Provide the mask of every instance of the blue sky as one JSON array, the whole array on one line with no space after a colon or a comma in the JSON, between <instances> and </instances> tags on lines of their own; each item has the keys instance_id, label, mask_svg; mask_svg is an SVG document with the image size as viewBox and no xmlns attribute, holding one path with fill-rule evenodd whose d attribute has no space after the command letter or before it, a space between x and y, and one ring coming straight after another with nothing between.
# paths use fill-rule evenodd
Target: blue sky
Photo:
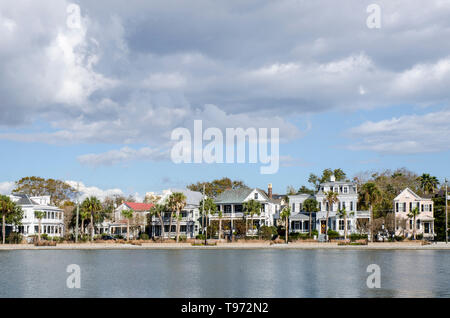
<instances>
[{"instance_id":1,"label":"blue sky","mask_svg":"<svg viewBox=\"0 0 450 318\"><path fill-rule=\"evenodd\" d=\"M372 1L348 1L343 4L332 1L255 1L215 2L143 1L75 1L75 12L70 2L43 1L38 4L21 1L3 1L0 5L0 67L4 70L0 75L1 116L0 121L0 145L4 153L0 175L0 193L10 192L14 181L24 176L36 175L80 182L84 192L102 196L113 193L135 194L139 199L148 192L226 176L262 188L273 182L275 192L283 193L288 185L305 186L310 172L318 174L325 168L342 168L351 177L360 172L406 167L418 173L430 173L441 179L449 176L450 132L449 90L450 82L450 42L441 40L450 37L450 4L444 1L379 1L381 28L372 30L366 26L367 7ZM203 120L205 128L279 128L283 142L280 147L281 165L277 174L263 175L259 173L260 164L173 164L169 155L172 144L170 134L177 127L191 128L195 119Z\"/></svg>"}]
</instances>

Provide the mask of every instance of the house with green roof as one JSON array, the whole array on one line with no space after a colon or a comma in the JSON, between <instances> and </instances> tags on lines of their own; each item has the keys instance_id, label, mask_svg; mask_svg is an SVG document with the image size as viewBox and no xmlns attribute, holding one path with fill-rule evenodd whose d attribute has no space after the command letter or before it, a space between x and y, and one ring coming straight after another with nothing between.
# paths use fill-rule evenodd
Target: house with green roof
<instances>
[{"instance_id":1,"label":"house with green roof","mask_svg":"<svg viewBox=\"0 0 450 318\"><path fill-rule=\"evenodd\" d=\"M256 228L254 229L249 229L247 235L256 235L260 226L271 226L275 225L275 216L279 213L281 206L280 200L277 200L272 197L272 186L270 183L269 185L267 193L263 190L258 188L250 188L228 189L223 192L214 199L217 206L218 210L222 212L222 221L231 221L231 226L233 229L233 222L237 220L250 220L252 216L246 215L244 209L244 203L253 200L260 202L261 206L261 214L253 216L253 221ZM219 220L218 213L215 213L209 219L210 221Z\"/></svg>"}]
</instances>

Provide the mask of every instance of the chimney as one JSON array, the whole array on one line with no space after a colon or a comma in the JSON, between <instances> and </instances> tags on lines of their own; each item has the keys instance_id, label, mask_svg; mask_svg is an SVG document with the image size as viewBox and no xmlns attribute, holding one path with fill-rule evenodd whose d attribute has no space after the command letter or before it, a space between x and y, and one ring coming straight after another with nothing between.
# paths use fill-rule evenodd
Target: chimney
<instances>
[{"instance_id":1,"label":"chimney","mask_svg":"<svg viewBox=\"0 0 450 318\"><path fill-rule=\"evenodd\" d=\"M333 175L330 176L330 181L333 182L337 181L336 180L335 176Z\"/></svg>"},{"instance_id":2,"label":"chimney","mask_svg":"<svg viewBox=\"0 0 450 318\"><path fill-rule=\"evenodd\" d=\"M270 182L268 185L268 193L269 199L272 199L272 185Z\"/></svg>"}]
</instances>

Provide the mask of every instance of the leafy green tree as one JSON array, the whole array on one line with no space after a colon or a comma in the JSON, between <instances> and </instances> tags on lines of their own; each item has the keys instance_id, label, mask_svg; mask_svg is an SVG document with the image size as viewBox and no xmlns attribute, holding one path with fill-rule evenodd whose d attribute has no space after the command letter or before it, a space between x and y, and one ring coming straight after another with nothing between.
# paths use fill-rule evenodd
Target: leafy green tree
<instances>
[{"instance_id":1,"label":"leafy green tree","mask_svg":"<svg viewBox=\"0 0 450 318\"><path fill-rule=\"evenodd\" d=\"M12 191L12 193L19 193L26 194L32 196L37 196L50 195L51 199L51 203L57 206L61 206L66 201L70 201L74 199L77 194L77 190L65 182L60 180L52 179L46 179L39 177L33 176L31 177L25 177L16 182L16 186Z\"/></svg>"},{"instance_id":2,"label":"leafy green tree","mask_svg":"<svg viewBox=\"0 0 450 318\"><path fill-rule=\"evenodd\" d=\"M328 242L328 229L329 223L328 225L329 219L329 214L330 210L332 210L334 204L338 203L339 201L337 192L329 191L325 193L324 203L328 203L328 207L326 217L326 239Z\"/></svg>"},{"instance_id":3,"label":"leafy green tree","mask_svg":"<svg viewBox=\"0 0 450 318\"><path fill-rule=\"evenodd\" d=\"M343 209L339 210L337 214L339 217L344 219L344 239L347 240L347 234L348 230L347 225L347 217L349 216L353 216L354 214L354 212L353 211L349 212L348 213L344 207Z\"/></svg>"},{"instance_id":4,"label":"leafy green tree","mask_svg":"<svg viewBox=\"0 0 450 318\"><path fill-rule=\"evenodd\" d=\"M295 195L297 192L293 186L292 185L288 185L286 191L287 195Z\"/></svg>"},{"instance_id":5,"label":"leafy green tree","mask_svg":"<svg viewBox=\"0 0 450 318\"><path fill-rule=\"evenodd\" d=\"M16 205L10 198L9 196L4 195L0 195L0 213L2 216L2 243L5 244L6 238L6 224L7 222L13 225L20 225L23 217L23 212L20 206Z\"/></svg>"},{"instance_id":6,"label":"leafy green tree","mask_svg":"<svg viewBox=\"0 0 450 318\"><path fill-rule=\"evenodd\" d=\"M373 213L374 207L382 201L382 194L377 185L372 182L370 182L363 185L359 194L359 200L362 207L369 208L370 218L370 241L373 242L373 220L374 216Z\"/></svg>"},{"instance_id":7,"label":"leafy green tree","mask_svg":"<svg viewBox=\"0 0 450 318\"><path fill-rule=\"evenodd\" d=\"M297 194L305 194L314 195L315 193L315 191L311 189L310 189L303 185L297 192Z\"/></svg>"},{"instance_id":8,"label":"leafy green tree","mask_svg":"<svg viewBox=\"0 0 450 318\"><path fill-rule=\"evenodd\" d=\"M176 241L178 244L179 240L180 224L181 218L181 214L182 208L183 210L186 205L186 197L183 193L179 192L175 192L170 195L168 199L167 206L171 211L176 213L176 218L177 222L176 229Z\"/></svg>"},{"instance_id":9,"label":"leafy green tree","mask_svg":"<svg viewBox=\"0 0 450 318\"><path fill-rule=\"evenodd\" d=\"M416 218L420 215L420 211L418 207L416 207L411 211L409 212L407 216L411 219L413 219L413 237L415 241L416 239Z\"/></svg>"},{"instance_id":10,"label":"leafy green tree","mask_svg":"<svg viewBox=\"0 0 450 318\"><path fill-rule=\"evenodd\" d=\"M249 215L251 219L251 224L252 234L253 232L253 216L256 215L261 212L261 210L262 206L260 202L253 199L243 203L244 212L247 216Z\"/></svg>"},{"instance_id":11,"label":"leafy green tree","mask_svg":"<svg viewBox=\"0 0 450 318\"><path fill-rule=\"evenodd\" d=\"M41 227L42 229L41 222L44 217L45 217L46 213L43 211L35 211L35 216L38 220L38 240L40 243L41 239Z\"/></svg>"},{"instance_id":12,"label":"leafy green tree","mask_svg":"<svg viewBox=\"0 0 450 318\"><path fill-rule=\"evenodd\" d=\"M93 241L94 235L94 219L95 215L101 211L102 207L101 202L94 196L92 196L85 199L82 204L82 209L85 211L89 212L90 216L91 239L91 241Z\"/></svg>"},{"instance_id":13,"label":"leafy green tree","mask_svg":"<svg viewBox=\"0 0 450 318\"><path fill-rule=\"evenodd\" d=\"M212 198L216 197L224 191L228 189L237 189L248 188L243 181L234 180L234 181L229 178L225 177L221 179L217 179L210 182L198 182L195 184L188 185L187 188L193 191L203 192L203 186L205 186L205 195Z\"/></svg>"},{"instance_id":14,"label":"leafy green tree","mask_svg":"<svg viewBox=\"0 0 450 318\"><path fill-rule=\"evenodd\" d=\"M303 203L303 209L307 212L309 213L309 236L313 235L312 234L312 213L314 213L318 211L318 202L313 198L307 198Z\"/></svg>"},{"instance_id":15,"label":"leafy green tree","mask_svg":"<svg viewBox=\"0 0 450 318\"><path fill-rule=\"evenodd\" d=\"M289 218L291 214L291 209L288 205L287 207L286 205L280 214L280 216L285 222L285 240L286 244L288 243L289 229Z\"/></svg>"},{"instance_id":16,"label":"leafy green tree","mask_svg":"<svg viewBox=\"0 0 450 318\"><path fill-rule=\"evenodd\" d=\"M127 219L127 241L131 240L130 239L130 221L133 217L133 211L129 209L125 209L121 211L121 215Z\"/></svg>"}]
</instances>

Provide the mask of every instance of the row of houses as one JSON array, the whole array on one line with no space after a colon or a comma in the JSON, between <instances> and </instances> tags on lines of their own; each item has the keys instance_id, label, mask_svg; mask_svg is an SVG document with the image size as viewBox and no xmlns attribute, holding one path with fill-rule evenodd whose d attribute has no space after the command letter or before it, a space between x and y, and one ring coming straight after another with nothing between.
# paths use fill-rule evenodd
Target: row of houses
<instances>
[{"instance_id":1,"label":"row of houses","mask_svg":"<svg viewBox=\"0 0 450 318\"><path fill-rule=\"evenodd\" d=\"M345 220L338 212L345 208L347 212L347 234L360 233L365 230L359 225L370 222L370 215L368 211L358 210L358 189L356 183L338 181L332 176L329 181L319 185L314 195L304 194L290 195L286 201L284 196L272 195L272 184L268 185L267 191L257 188L227 189L214 199L217 208L221 213L221 220L229 223L233 229L233 224L239 220L251 218L244 212L244 204L250 200L258 201L261 205L261 213L252 217L255 228L249 228L247 235L256 235L258 230L262 226L276 226L280 224L280 212L288 203L291 209L291 215L289 219L289 228L291 233L307 233L310 227L318 232L318 239L326 234L326 218L328 212L328 228L344 236L345 226ZM127 227L127 220L121 215L124 209L133 211L133 230L129 232L132 237L148 231L155 237L160 237L163 232L166 237L175 236L176 219L173 219L172 229L170 229L170 212L163 213L162 222L156 215L149 219L148 215L153 204L129 202L124 202L115 209L112 218L96 226L98 233L107 233L113 235L126 235ZM418 206L420 213L416 221L416 233L421 235L425 238L432 238L436 235L434 231L433 200L426 198L422 198L407 188L400 193L394 200L393 207L395 218L395 234L410 237L413 232L413 220L408 217L408 213ZM45 215L41 222L41 233L46 233L50 236L63 236L67 230L64 226L64 214L62 210L50 205L50 196L30 197L26 195L11 195L11 199L21 206L24 212L23 224L17 230L25 236L37 235L39 221L35 216L35 211L44 211ZM158 203L164 203L172 193L181 192L186 196L186 204L181 214L180 225L180 235L190 238L194 238L202 232L202 226L200 210L200 204L203 197L202 193L184 189L168 189L161 193ZM304 210L303 203L310 198L314 198L318 203L318 211L310 214ZM325 200L326 193L330 191L337 192L338 202L330 207ZM211 215L208 219L208 224L219 219L219 213Z\"/></svg>"}]
</instances>

